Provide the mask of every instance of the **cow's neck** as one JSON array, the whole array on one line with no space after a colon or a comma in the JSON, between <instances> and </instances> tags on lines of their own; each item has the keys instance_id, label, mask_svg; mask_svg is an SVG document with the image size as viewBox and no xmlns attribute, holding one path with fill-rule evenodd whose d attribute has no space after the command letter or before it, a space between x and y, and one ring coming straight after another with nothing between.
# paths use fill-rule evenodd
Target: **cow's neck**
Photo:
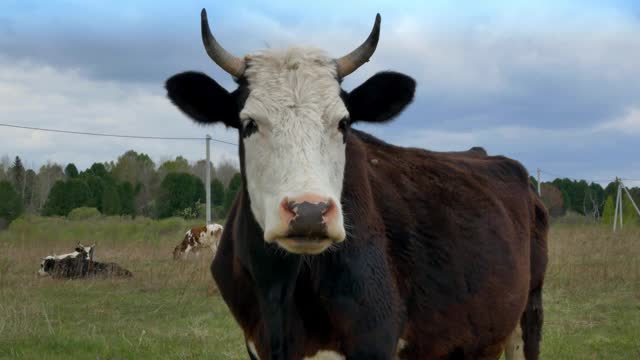
<instances>
[{"instance_id":1,"label":"cow's neck","mask_svg":"<svg viewBox=\"0 0 640 360\"><path fill-rule=\"evenodd\" d=\"M288 354L290 314L292 310L293 295L295 288L296 279L300 269L301 257L293 254L286 254L274 244L265 244L263 231L255 219L252 213L245 181L243 174L243 185L236 206L237 211L234 227L237 235L235 245L239 259L251 274L256 286L257 293L261 315L273 354ZM279 358L277 355L272 358Z\"/></svg>"}]
</instances>

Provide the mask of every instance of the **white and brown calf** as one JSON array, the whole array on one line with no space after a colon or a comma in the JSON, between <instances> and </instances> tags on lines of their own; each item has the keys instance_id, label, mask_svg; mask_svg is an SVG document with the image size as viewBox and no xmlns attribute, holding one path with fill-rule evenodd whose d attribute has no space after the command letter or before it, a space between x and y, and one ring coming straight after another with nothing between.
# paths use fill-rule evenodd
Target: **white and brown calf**
<instances>
[{"instance_id":1,"label":"white and brown calf","mask_svg":"<svg viewBox=\"0 0 640 360\"><path fill-rule=\"evenodd\" d=\"M205 226L193 228L186 232L185 236L181 243L176 246L173 253L174 259L186 258L189 252L197 253L204 248L210 248L214 255L215 253L222 234L223 228L220 224L210 224Z\"/></svg>"}]
</instances>

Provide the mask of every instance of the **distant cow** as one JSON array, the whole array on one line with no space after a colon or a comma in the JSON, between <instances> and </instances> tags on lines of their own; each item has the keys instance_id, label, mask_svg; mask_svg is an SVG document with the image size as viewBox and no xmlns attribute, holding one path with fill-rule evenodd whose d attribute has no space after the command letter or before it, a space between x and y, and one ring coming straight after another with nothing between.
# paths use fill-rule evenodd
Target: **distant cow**
<instances>
[{"instance_id":1,"label":"distant cow","mask_svg":"<svg viewBox=\"0 0 640 360\"><path fill-rule=\"evenodd\" d=\"M132 273L115 263L107 263L97 262L90 260L85 256L86 252L82 251L83 256L69 257L61 259L48 258L44 260L41 268L39 274L43 276L50 276L53 278L64 278L73 279L91 277L132 277Z\"/></svg>"},{"instance_id":2,"label":"distant cow","mask_svg":"<svg viewBox=\"0 0 640 360\"><path fill-rule=\"evenodd\" d=\"M223 229L222 225L216 224L212 224L193 228L186 232L184 238L180 244L176 246L173 253L174 259L185 258L189 252L193 251L197 253L200 250L204 248L210 248L214 255L215 254Z\"/></svg>"},{"instance_id":3,"label":"distant cow","mask_svg":"<svg viewBox=\"0 0 640 360\"><path fill-rule=\"evenodd\" d=\"M62 260L70 258L73 259L81 255L85 260L89 260L93 261L95 253L95 243L89 246L85 246L80 243L78 243L74 251L74 252L64 254L60 255L50 255L43 258L40 265L39 274L42 275L47 275L44 272L44 265L47 260Z\"/></svg>"}]
</instances>

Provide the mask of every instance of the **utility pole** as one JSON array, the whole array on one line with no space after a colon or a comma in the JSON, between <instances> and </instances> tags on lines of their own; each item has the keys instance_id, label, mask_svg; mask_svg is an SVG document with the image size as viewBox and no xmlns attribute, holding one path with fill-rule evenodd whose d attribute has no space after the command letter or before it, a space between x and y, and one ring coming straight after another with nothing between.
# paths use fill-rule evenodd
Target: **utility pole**
<instances>
[{"instance_id":1,"label":"utility pole","mask_svg":"<svg viewBox=\"0 0 640 360\"><path fill-rule=\"evenodd\" d=\"M541 197L541 188L540 175L541 171L538 167L537 172L537 191L539 196Z\"/></svg>"},{"instance_id":2,"label":"utility pole","mask_svg":"<svg viewBox=\"0 0 640 360\"><path fill-rule=\"evenodd\" d=\"M614 214L614 218L613 231L617 230L618 219L620 223L620 229L624 228L623 227L623 221L622 216L623 218L622 199L622 180L616 177L615 181L618 186L616 196L616 202Z\"/></svg>"},{"instance_id":3,"label":"utility pole","mask_svg":"<svg viewBox=\"0 0 640 360\"><path fill-rule=\"evenodd\" d=\"M211 173L210 150L210 146L211 136L207 134L206 137L206 166L205 175L206 205L206 225L211 224Z\"/></svg>"}]
</instances>

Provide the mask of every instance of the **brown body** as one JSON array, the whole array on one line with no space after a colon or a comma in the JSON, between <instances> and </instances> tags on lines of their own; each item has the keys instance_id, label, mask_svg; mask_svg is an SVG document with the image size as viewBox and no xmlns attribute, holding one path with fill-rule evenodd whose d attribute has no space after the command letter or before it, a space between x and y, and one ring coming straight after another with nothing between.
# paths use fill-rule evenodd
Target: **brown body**
<instances>
[{"instance_id":1,"label":"brown body","mask_svg":"<svg viewBox=\"0 0 640 360\"><path fill-rule=\"evenodd\" d=\"M182 241L174 248L173 255L174 259L179 259L185 257L190 252L197 252L208 247L214 254L217 248L223 228L217 224L213 224L192 228L186 232Z\"/></svg>"},{"instance_id":2,"label":"brown body","mask_svg":"<svg viewBox=\"0 0 640 360\"><path fill-rule=\"evenodd\" d=\"M293 273L283 268L295 255L275 261L276 254L255 255L263 245L261 231L252 217L245 187L238 197L226 224L227 228L212 266L212 272L228 305L261 359L279 358L300 359L327 349L350 358L389 358L398 350L400 359L497 359L502 352L509 336L521 324L527 360L537 358L542 319L541 292L546 263L547 214L542 204L530 188L527 171L516 161L501 156L486 156L480 152L442 153L392 146L354 129L347 135L347 160L342 201L349 237L333 251L300 262L292 279L281 279ZM282 297L286 353L280 357L271 354L273 325L263 317L268 308L255 285L265 282L265 276L271 276L271 285L289 281L295 282L291 295ZM273 269L269 275L262 274L266 267Z\"/></svg>"}]
</instances>

